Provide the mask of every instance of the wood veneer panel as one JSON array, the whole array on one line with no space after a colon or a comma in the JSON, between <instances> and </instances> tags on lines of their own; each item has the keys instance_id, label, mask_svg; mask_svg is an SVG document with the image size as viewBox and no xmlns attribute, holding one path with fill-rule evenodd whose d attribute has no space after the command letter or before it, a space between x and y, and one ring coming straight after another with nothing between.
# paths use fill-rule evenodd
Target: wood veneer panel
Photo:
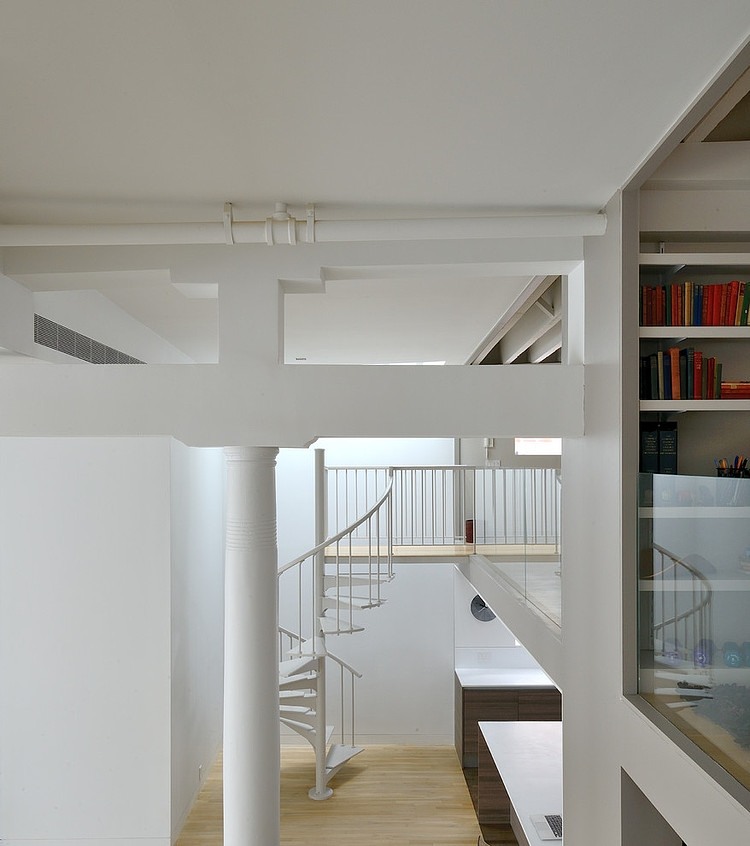
<instances>
[{"instance_id":1,"label":"wood veneer panel","mask_svg":"<svg viewBox=\"0 0 750 846\"><path fill-rule=\"evenodd\" d=\"M481 827L500 825L509 825L510 821L511 802L495 764L484 737L480 733L478 741L478 773L477 800L478 818Z\"/></svg>"},{"instance_id":2,"label":"wood veneer panel","mask_svg":"<svg viewBox=\"0 0 750 846\"><path fill-rule=\"evenodd\" d=\"M542 690L518 691L518 720L527 720L556 721L562 719L562 704L560 692L556 690Z\"/></svg>"},{"instance_id":3,"label":"wood veneer panel","mask_svg":"<svg viewBox=\"0 0 750 846\"><path fill-rule=\"evenodd\" d=\"M463 692L463 766L476 766L477 756L477 742L479 734L477 723L481 721L511 721L518 720L518 692L514 689L501 689L495 688L479 689L465 688Z\"/></svg>"}]
</instances>

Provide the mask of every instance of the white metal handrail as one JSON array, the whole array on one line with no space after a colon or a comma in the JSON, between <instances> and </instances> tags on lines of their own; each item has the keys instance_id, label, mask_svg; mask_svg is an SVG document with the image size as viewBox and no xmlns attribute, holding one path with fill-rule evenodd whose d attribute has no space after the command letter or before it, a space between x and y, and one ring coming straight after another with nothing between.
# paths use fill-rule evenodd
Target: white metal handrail
<instances>
[{"instance_id":1,"label":"white metal handrail","mask_svg":"<svg viewBox=\"0 0 750 846\"><path fill-rule=\"evenodd\" d=\"M318 656L322 660L330 660L339 667L339 719L341 743L345 742L346 735L350 736L350 742L354 745L355 731L355 692L356 680L362 678L362 674L342 659L330 651L326 651L325 655ZM299 635L279 625L279 654L291 657L301 657L303 653L303 640ZM349 690L349 707L347 710L347 679ZM284 639L288 640L288 645L284 644Z\"/></svg>"},{"instance_id":2,"label":"white metal handrail","mask_svg":"<svg viewBox=\"0 0 750 846\"><path fill-rule=\"evenodd\" d=\"M552 545L555 552L560 553L561 507L561 488L559 471L550 468L538 469L485 468L466 465L427 465L423 466L373 467L329 467L328 499L334 505L329 511L332 530L348 522L349 515L359 502L371 500L378 487L379 474L392 472L394 482L392 539L395 546L442 546L462 544L485 545ZM362 543L365 535L355 531L352 535L353 541Z\"/></svg>"},{"instance_id":3,"label":"white metal handrail","mask_svg":"<svg viewBox=\"0 0 750 846\"><path fill-rule=\"evenodd\" d=\"M712 626L711 610L712 590L710 581L705 575L684 559L654 542L652 546L660 566L643 579L659 586L659 600L654 593L652 608L652 628L655 648L659 648L664 660L671 662L686 660L697 666L704 666L711 662L710 649ZM690 579L686 586L685 577Z\"/></svg>"},{"instance_id":4,"label":"white metal handrail","mask_svg":"<svg viewBox=\"0 0 750 846\"><path fill-rule=\"evenodd\" d=\"M313 599L319 587L315 582L315 559L322 551L328 555L325 578L331 587L336 587L333 597L322 599L327 603L326 610L334 612L328 619L332 622L325 633L345 633L357 630L354 620L354 611L358 603L363 607L369 607L382 603L380 591L382 582L393 578L393 558L390 537L390 499L393 488L392 473L387 487L372 506L350 525L315 546L311 549L279 568L278 578L296 568L297 577L295 617L299 635L306 639L314 638L323 623L317 616L316 605ZM354 556L353 536L359 529L368 541L368 554ZM357 579L364 580L367 588L367 598L359 596Z\"/></svg>"}]
</instances>

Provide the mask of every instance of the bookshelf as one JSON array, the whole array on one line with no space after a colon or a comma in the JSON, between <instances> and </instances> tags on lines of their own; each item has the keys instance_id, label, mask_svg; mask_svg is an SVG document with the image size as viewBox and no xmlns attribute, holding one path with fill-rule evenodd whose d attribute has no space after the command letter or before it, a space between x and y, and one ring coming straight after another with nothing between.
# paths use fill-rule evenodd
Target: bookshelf
<instances>
[{"instance_id":1,"label":"bookshelf","mask_svg":"<svg viewBox=\"0 0 750 846\"><path fill-rule=\"evenodd\" d=\"M710 398L696 399L694 388L689 391L682 390L680 398L644 396L655 391L641 385L639 407L642 424L657 424L680 419L679 432L681 442L684 436L695 442L696 448L705 450L717 442L716 450L721 454L722 437L716 430L717 426L726 428L727 415L716 415L717 421L712 422L705 418L698 424L683 425L681 415L708 412L725 412L732 414L750 411L750 395L741 394L741 398L720 398L723 382L727 394L727 383L750 382L750 325L702 325L697 306L695 312L688 313L687 308L676 315L681 325L640 325L638 332L641 358L667 353L669 349L699 351L704 358L712 357L722 366L711 397L710 387L707 393ZM750 293L750 252L696 252L657 253L641 252L639 259L641 298L645 288L662 290L671 290L673 300L677 289L727 291L732 283L739 280ZM746 308L743 315L741 293L734 309L722 312L722 319L728 323L749 321ZM745 444L737 444L736 450L750 453L750 437ZM680 442L680 453L693 451L693 444ZM705 467L705 474L713 473L713 458ZM665 319L664 310L652 320ZM667 321L676 316L667 309ZM727 428L736 430L736 423ZM641 323L645 315L641 308Z\"/></svg>"},{"instance_id":2,"label":"bookshelf","mask_svg":"<svg viewBox=\"0 0 750 846\"><path fill-rule=\"evenodd\" d=\"M640 322L659 325L640 325L638 335L641 375L639 406L642 476L638 511L639 543L640 648L655 659L658 672L705 673L712 686L722 680L738 680L722 658L724 645L736 641L743 646L750 638L750 628L745 627L750 591L750 572L742 565L750 545L750 478L717 478L715 460L750 454L749 397L721 398L723 384L750 382L750 326L737 289L740 282L750 290L750 253L725 252L718 246L716 252L642 253L639 257L641 296ZM662 470L661 456L644 455L649 432L674 426L677 457ZM713 359L708 389L695 370L687 390L683 368L696 361L699 350L704 368L708 358ZM654 383L644 359L659 361L659 368L669 355L672 361L659 386L659 399L653 396ZM717 310L708 321L699 304L708 287ZM735 308L720 306L716 294L727 292L735 281ZM660 398L678 361L678 379L670 383L680 398ZM708 659L699 661L695 656L704 639L712 643ZM660 290L660 297L651 298L646 312L643 287ZM708 597L704 608L695 599L703 594ZM694 571L680 565L682 561L693 562ZM659 558L664 549L677 558ZM671 637L677 645L673 663ZM742 671L750 678L750 663ZM660 470L650 471L655 460Z\"/></svg>"}]
</instances>

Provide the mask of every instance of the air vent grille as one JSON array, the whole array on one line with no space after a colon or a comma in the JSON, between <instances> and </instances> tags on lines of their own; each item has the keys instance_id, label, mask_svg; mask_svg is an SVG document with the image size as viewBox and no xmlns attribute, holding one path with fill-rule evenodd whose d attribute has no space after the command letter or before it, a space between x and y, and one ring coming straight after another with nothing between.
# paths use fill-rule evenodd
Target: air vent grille
<instances>
[{"instance_id":1,"label":"air vent grille","mask_svg":"<svg viewBox=\"0 0 750 846\"><path fill-rule=\"evenodd\" d=\"M53 349L70 356L96 364L144 364L145 362L77 332L40 315L34 314L34 341L38 344Z\"/></svg>"}]
</instances>

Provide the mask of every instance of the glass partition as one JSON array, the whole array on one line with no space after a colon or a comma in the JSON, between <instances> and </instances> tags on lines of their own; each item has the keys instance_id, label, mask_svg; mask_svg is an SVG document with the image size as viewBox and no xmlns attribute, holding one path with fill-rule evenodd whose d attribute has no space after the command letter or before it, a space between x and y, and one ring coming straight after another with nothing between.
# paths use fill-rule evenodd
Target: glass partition
<instances>
[{"instance_id":1,"label":"glass partition","mask_svg":"<svg viewBox=\"0 0 750 846\"><path fill-rule=\"evenodd\" d=\"M736 474L717 477L642 474L640 478L639 536L639 694L742 784L750 789L750 481L744 472Z\"/></svg>"}]
</instances>

